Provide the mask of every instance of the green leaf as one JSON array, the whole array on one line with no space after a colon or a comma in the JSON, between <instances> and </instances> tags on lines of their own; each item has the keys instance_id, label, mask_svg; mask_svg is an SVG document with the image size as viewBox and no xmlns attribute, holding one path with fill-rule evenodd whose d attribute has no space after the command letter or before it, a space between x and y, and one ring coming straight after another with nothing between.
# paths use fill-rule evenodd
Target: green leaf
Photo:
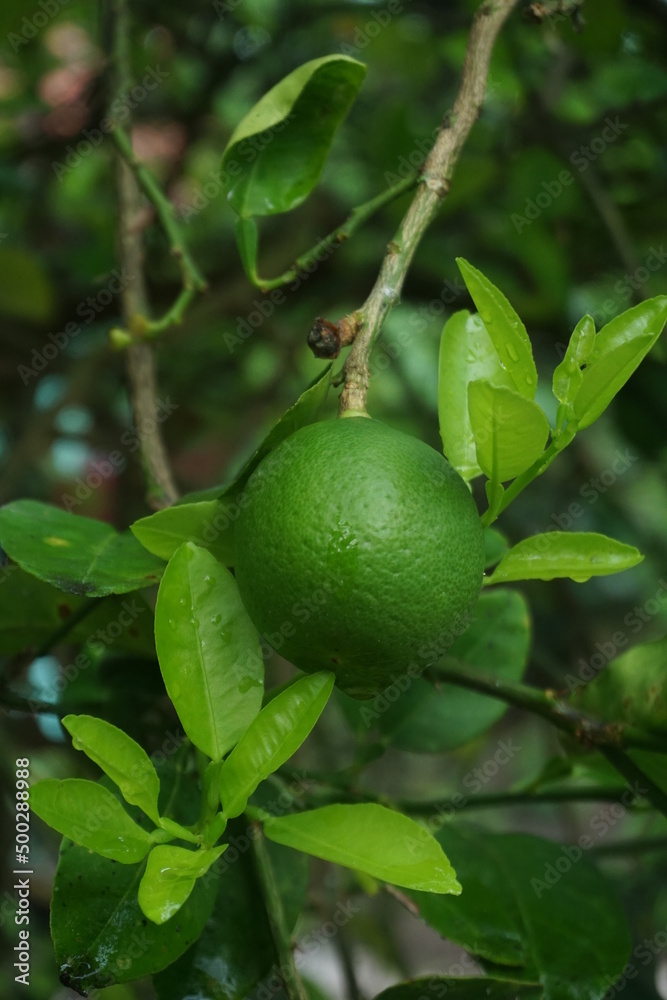
<instances>
[{"instance_id":1,"label":"green leaf","mask_svg":"<svg viewBox=\"0 0 667 1000\"><path fill-rule=\"evenodd\" d=\"M368 725L377 722L383 735L394 747L411 752L434 753L449 751L478 737L505 715L508 705L451 684L440 684L436 687L421 678L415 678L407 690L394 700L386 697L390 691L368 703L362 703L358 710ZM455 662L462 668L491 669L494 676L505 680L520 681L526 666L530 643L530 617L527 603L520 593L506 589L482 593L474 611L474 621L447 652L447 662Z\"/></svg>"},{"instance_id":2,"label":"green leaf","mask_svg":"<svg viewBox=\"0 0 667 1000\"><path fill-rule=\"evenodd\" d=\"M462 310L453 314L444 326L440 342L438 392L438 408L440 431L445 456L467 482L482 473L478 463L473 432L470 420L468 401L468 384L472 381L482 380L511 389L514 384L509 374L503 367L498 353L479 314L471 315L468 310Z\"/></svg>"},{"instance_id":3,"label":"green leaf","mask_svg":"<svg viewBox=\"0 0 667 1000\"><path fill-rule=\"evenodd\" d=\"M485 570L496 564L509 550L509 544L507 538L498 530L487 526L484 530L485 556Z\"/></svg>"},{"instance_id":4,"label":"green leaf","mask_svg":"<svg viewBox=\"0 0 667 1000\"><path fill-rule=\"evenodd\" d=\"M145 549L167 561L184 542L191 542L208 550L223 563L228 564L230 559L230 549L227 530L230 520L226 514L224 505L216 500L191 503L183 503L160 510L133 523L129 528Z\"/></svg>"},{"instance_id":5,"label":"green leaf","mask_svg":"<svg viewBox=\"0 0 667 1000\"><path fill-rule=\"evenodd\" d=\"M410 893L424 919L442 935L496 966L505 966L510 977L541 982L548 1000L602 1000L614 978L621 973L630 951L631 941L627 920L612 887L588 861L581 847L568 848L530 835L488 833L469 826L449 823L435 835L456 865L464 890L458 900L422 893Z\"/></svg>"},{"instance_id":6,"label":"green leaf","mask_svg":"<svg viewBox=\"0 0 667 1000\"><path fill-rule=\"evenodd\" d=\"M511 378L515 389L521 396L530 400L534 398L537 386L537 374L530 341L525 326L503 293L478 270L462 258L457 258L457 264L471 296L504 367Z\"/></svg>"},{"instance_id":7,"label":"green leaf","mask_svg":"<svg viewBox=\"0 0 667 1000\"><path fill-rule=\"evenodd\" d=\"M51 908L51 929L61 981L81 993L140 978L163 969L174 961L197 940L213 907L219 880L213 871L197 881L192 894L174 919L160 926L147 921L138 904L137 893L147 860L131 865L120 865L65 839L62 844L55 878ZM188 822L196 817L199 807L196 772L186 773L183 765L192 752L182 750L164 761L160 768L162 812L171 814L176 807L178 818ZM151 825L146 815L135 809L137 824L146 828Z\"/></svg>"},{"instance_id":8,"label":"green leaf","mask_svg":"<svg viewBox=\"0 0 667 1000\"><path fill-rule=\"evenodd\" d=\"M63 628L73 616L82 616L68 631L64 641L71 643L97 640L96 631L108 628L109 624L116 621L123 626L120 634L113 639L113 648L154 655L153 614L141 595L135 595L130 599L112 596L99 600L67 594L23 571L15 564L9 564L4 571L9 585L0 587L0 652L11 654L30 648L39 647Z\"/></svg>"},{"instance_id":9,"label":"green leaf","mask_svg":"<svg viewBox=\"0 0 667 1000\"><path fill-rule=\"evenodd\" d=\"M120 865L65 840L61 848L51 907L51 930L62 983L80 993L89 992L118 983L128 982L159 971L172 963L198 939L214 904L218 880L200 880L175 919L159 926L146 920L137 901L138 888L146 865L146 859L135 865Z\"/></svg>"},{"instance_id":10,"label":"green leaf","mask_svg":"<svg viewBox=\"0 0 667 1000\"><path fill-rule=\"evenodd\" d=\"M216 552L223 553L225 565L233 565L233 534L234 526L244 502L244 489L250 477L263 458L294 432L302 427L317 421L327 396L331 380L332 366L328 365L272 428L259 447L248 460L230 485L224 489L220 487L184 498L179 502L206 500L219 500L219 505L210 524L202 529L203 544L207 547L216 546Z\"/></svg>"},{"instance_id":11,"label":"green leaf","mask_svg":"<svg viewBox=\"0 0 667 1000\"><path fill-rule=\"evenodd\" d=\"M224 813L232 819L244 811L248 799L262 781L275 771L293 755L312 730L327 702L333 688L334 674L324 671L299 679L271 700L253 721L223 764L220 775L220 790Z\"/></svg>"},{"instance_id":12,"label":"green leaf","mask_svg":"<svg viewBox=\"0 0 667 1000\"><path fill-rule=\"evenodd\" d=\"M667 296L659 296L640 303L616 317L603 327L596 335L592 352L588 357L579 388L572 402L573 416L580 430L592 424L603 412L620 389L630 377L658 339L667 321Z\"/></svg>"},{"instance_id":13,"label":"green leaf","mask_svg":"<svg viewBox=\"0 0 667 1000\"><path fill-rule=\"evenodd\" d=\"M84 596L98 597L113 593L120 594L158 583L165 564L145 551L129 533L119 534L109 525L103 522L70 514L63 510L32 500L19 500L0 508L0 544L9 557L29 573L61 590Z\"/></svg>"},{"instance_id":14,"label":"green leaf","mask_svg":"<svg viewBox=\"0 0 667 1000\"><path fill-rule=\"evenodd\" d=\"M55 300L53 285L38 256L12 247L0 247L0 274L3 278L0 282L0 313L37 323L42 323L49 320L53 313Z\"/></svg>"},{"instance_id":15,"label":"green leaf","mask_svg":"<svg viewBox=\"0 0 667 1000\"><path fill-rule=\"evenodd\" d=\"M554 371L552 384L554 396L560 403L571 403L579 388L582 380L581 366L586 362L593 349L595 337L595 324L592 316L586 315L577 323L572 333L564 358Z\"/></svg>"},{"instance_id":16,"label":"green leaf","mask_svg":"<svg viewBox=\"0 0 667 1000\"><path fill-rule=\"evenodd\" d=\"M258 448L244 465L234 480L220 496L221 503L237 501L249 478L261 461L283 441L302 427L317 422L329 390L333 366L328 364L325 369L299 397L271 429Z\"/></svg>"},{"instance_id":17,"label":"green leaf","mask_svg":"<svg viewBox=\"0 0 667 1000\"><path fill-rule=\"evenodd\" d=\"M74 748L82 751L102 769L118 787L127 802L140 808L159 826L160 820L158 809L159 779L152 762L142 747L122 730L104 720L87 715L69 715L62 719L62 724L72 737Z\"/></svg>"},{"instance_id":18,"label":"green leaf","mask_svg":"<svg viewBox=\"0 0 667 1000\"><path fill-rule=\"evenodd\" d=\"M181 1000L185 997L196 997L208 1000L233 1000L261 994L257 986L279 963L256 874L248 827L239 823L229 826L231 845L216 867L221 869L216 905L204 931L195 944L172 966L154 979L154 986L159 1000ZM302 907L308 882L308 860L305 855L271 843L266 844L281 896L289 929L293 928ZM270 988L268 992L278 1000L279 996ZM194 887L196 891L207 876Z\"/></svg>"},{"instance_id":19,"label":"green leaf","mask_svg":"<svg viewBox=\"0 0 667 1000\"><path fill-rule=\"evenodd\" d=\"M428 1000L446 996L450 1000L542 1000L544 994L541 988L530 984L509 981L503 982L488 978L458 978L450 976L438 976L434 975L423 979L412 980L389 988L376 996L374 1000Z\"/></svg>"},{"instance_id":20,"label":"green leaf","mask_svg":"<svg viewBox=\"0 0 667 1000\"><path fill-rule=\"evenodd\" d=\"M631 749L625 751L627 755L648 778L664 792L667 793L667 743L663 752ZM637 793L642 794L642 781L638 780L635 787ZM663 726L663 735L666 730ZM632 795L633 791L628 793Z\"/></svg>"},{"instance_id":21,"label":"green leaf","mask_svg":"<svg viewBox=\"0 0 667 1000\"><path fill-rule=\"evenodd\" d=\"M226 184L228 200L238 215L244 218L270 215L290 211L305 199L318 181L336 130L348 113L365 76L366 68L362 63L343 55L331 55L305 63L272 88L251 110L235 129L223 154L221 172Z\"/></svg>"},{"instance_id":22,"label":"green leaf","mask_svg":"<svg viewBox=\"0 0 667 1000\"><path fill-rule=\"evenodd\" d=\"M187 542L177 550L167 566L158 594L155 621L157 653L166 688L190 741L213 760L219 760L239 739L260 710L262 698L264 668L257 633L243 605L233 575L208 552Z\"/></svg>"},{"instance_id":23,"label":"green leaf","mask_svg":"<svg viewBox=\"0 0 667 1000\"><path fill-rule=\"evenodd\" d=\"M115 796L103 786L84 779L45 779L32 786L30 793L30 807L43 821L76 843L110 859L126 864L131 864L143 859L154 843L152 836L133 821Z\"/></svg>"},{"instance_id":24,"label":"green leaf","mask_svg":"<svg viewBox=\"0 0 667 1000\"><path fill-rule=\"evenodd\" d=\"M483 381L474 381L468 385L469 414L475 441L478 462L485 475L491 480L498 483L512 479L530 467L542 455L549 433L549 426L546 416L537 404L512 390Z\"/></svg>"},{"instance_id":25,"label":"green leaf","mask_svg":"<svg viewBox=\"0 0 667 1000\"><path fill-rule=\"evenodd\" d=\"M643 555L634 547L593 532L555 532L538 534L517 543L502 559L485 584L490 585L530 579L550 580L566 577L580 583L588 581L591 577L611 574L634 567L644 559Z\"/></svg>"},{"instance_id":26,"label":"green leaf","mask_svg":"<svg viewBox=\"0 0 667 1000\"><path fill-rule=\"evenodd\" d=\"M591 682L573 689L572 701L579 709L604 721L622 722L667 736L667 636L652 642L637 645L611 660ZM628 637L622 632L624 646ZM612 650L619 648L612 643Z\"/></svg>"},{"instance_id":27,"label":"green leaf","mask_svg":"<svg viewBox=\"0 0 667 1000\"><path fill-rule=\"evenodd\" d=\"M218 847L193 851L182 847L167 845L155 846L148 857L147 864L139 886L138 895L139 906L146 917L158 925L163 924L178 912L190 895L198 878L204 875L229 845L224 845Z\"/></svg>"},{"instance_id":28,"label":"green leaf","mask_svg":"<svg viewBox=\"0 0 667 1000\"><path fill-rule=\"evenodd\" d=\"M369 874L375 878L397 885L430 892L460 894L461 887L447 858L428 830L406 816L377 804L366 803L350 805L333 805L265 820L265 835L269 839L328 861Z\"/></svg>"}]
</instances>

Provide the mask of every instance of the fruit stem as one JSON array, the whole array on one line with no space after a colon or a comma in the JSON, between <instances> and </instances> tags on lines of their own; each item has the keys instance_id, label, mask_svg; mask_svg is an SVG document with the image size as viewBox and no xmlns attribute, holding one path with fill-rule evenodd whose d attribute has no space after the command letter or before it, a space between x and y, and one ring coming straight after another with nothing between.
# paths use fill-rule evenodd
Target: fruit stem
<instances>
[{"instance_id":1,"label":"fruit stem","mask_svg":"<svg viewBox=\"0 0 667 1000\"><path fill-rule=\"evenodd\" d=\"M368 298L357 314L359 321L358 332L345 365L345 383L340 399L340 415L349 410L365 411L370 374L369 361L371 349L390 310L399 300L405 278L415 252L425 232L448 193L453 170L470 131L479 114L484 98L491 56L497 35L518 0L488 0L478 8L471 29L464 64L460 88L452 112L445 115L433 147L421 171L418 188L393 240L389 244L376 282Z\"/></svg>"}]
</instances>

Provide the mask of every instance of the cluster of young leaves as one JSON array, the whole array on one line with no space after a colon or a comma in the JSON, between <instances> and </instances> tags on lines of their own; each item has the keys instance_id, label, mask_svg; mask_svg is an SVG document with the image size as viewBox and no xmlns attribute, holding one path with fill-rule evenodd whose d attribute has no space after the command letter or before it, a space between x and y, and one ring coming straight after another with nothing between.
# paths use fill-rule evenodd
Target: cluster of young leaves
<instances>
[{"instance_id":1,"label":"cluster of young leaves","mask_svg":"<svg viewBox=\"0 0 667 1000\"><path fill-rule=\"evenodd\" d=\"M456 262L479 313L462 310L452 315L442 331L439 366L439 425L445 455L466 481L485 474L488 508L481 520L488 526L531 481L542 473L575 436L599 417L657 341L667 321L667 295L649 299L615 317L596 333L593 317L584 316L573 330L565 356L553 374L553 393L558 404L554 428L536 401L537 373L527 329L505 296L488 278L461 257ZM595 533L553 531L521 541L506 554L484 584L490 585L528 579L549 580L565 576L582 583L594 576L630 569L643 558L636 548Z\"/></svg>"},{"instance_id":2,"label":"cluster of young leaves","mask_svg":"<svg viewBox=\"0 0 667 1000\"><path fill-rule=\"evenodd\" d=\"M151 760L139 744L115 725L87 715L68 715L62 720L75 745L102 769L128 805L142 811L143 821L133 818L119 797L105 783L79 779L45 779L31 789L31 806L37 815L75 844L112 862L134 867L132 885L141 914L159 927L172 921L192 894L198 881L216 875L216 865L228 844L221 841L229 822L244 814L252 821L261 822L269 840L408 888L435 893L460 893L460 886L442 848L426 830L407 817L378 804L337 805L278 815L248 802L263 781L286 763L310 733L332 692L333 674L322 672L300 678L262 704L264 669L258 636L242 604L232 573L207 550L187 541L176 549L162 576L155 613L156 648L165 686L187 735L203 760L198 820L185 824L160 808L160 776ZM67 973L71 980L96 963L79 954ZM96 985L104 984L111 972L98 957ZM76 858L85 861L85 854L67 852L69 875ZM127 979L146 972L146 963L129 969ZM87 862L77 874L87 875Z\"/></svg>"}]
</instances>

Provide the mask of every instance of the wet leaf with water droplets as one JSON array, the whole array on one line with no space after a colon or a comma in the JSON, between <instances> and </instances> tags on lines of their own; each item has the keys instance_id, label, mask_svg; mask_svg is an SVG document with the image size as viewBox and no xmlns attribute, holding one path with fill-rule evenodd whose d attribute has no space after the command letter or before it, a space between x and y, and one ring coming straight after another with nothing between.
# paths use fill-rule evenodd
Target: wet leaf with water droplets
<instances>
[{"instance_id":1,"label":"wet leaf with water droplets","mask_svg":"<svg viewBox=\"0 0 667 1000\"><path fill-rule=\"evenodd\" d=\"M496 386L486 381L474 381L468 385L468 397L471 424L475 438L477 459L485 475L495 482L505 482L515 477L530 467L543 453L549 433L549 426L546 416L537 404L508 388Z\"/></svg>"},{"instance_id":2,"label":"wet leaf with water droplets","mask_svg":"<svg viewBox=\"0 0 667 1000\"><path fill-rule=\"evenodd\" d=\"M228 845L202 850L192 850L176 846L162 845L153 848L148 858L147 865L138 889L138 901L142 911L148 919L159 925L163 924L178 912L190 895L198 878L206 874L211 866L220 856Z\"/></svg>"},{"instance_id":3,"label":"wet leaf with water droplets","mask_svg":"<svg viewBox=\"0 0 667 1000\"><path fill-rule=\"evenodd\" d=\"M144 858L154 843L151 835L132 820L119 801L108 789L94 782L83 779L46 779L35 784L30 791L30 807L43 821L76 843L105 857L124 864L132 864Z\"/></svg>"},{"instance_id":4,"label":"wet leaf with water droplets","mask_svg":"<svg viewBox=\"0 0 667 1000\"><path fill-rule=\"evenodd\" d=\"M85 752L117 785L127 802L140 807L155 823L159 825L158 798L160 787L158 776L151 760L141 746L121 729L103 720L87 715L69 715L62 719L63 726L72 735L74 748Z\"/></svg>"},{"instance_id":5,"label":"wet leaf with water droplets","mask_svg":"<svg viewBox=\"0 0 667 1000\"><path fill-rule=\"evenodd\" d=\"M443 328L439 356L438 405L439 424L444 454L453 466L467 482L482 473L477 457L474 436L470 420L467 388L470 382L478 380L488 381L512 389L513 381L502 365L501 360L480 316L471 314L465 309L452 315Z\"/></svg>"},{"instance_id":6,"label":"wet leaf with water droplets","mask_svg":"<svg viewBox=\"0 0 667 1000\"><path fill-rule=\"evenodd\" d=\"M169 562L158 595L155 624L157 652L165 685L189 739L213 760L220 760L240 738L259 711L262 702L264 668L257 633L241 601L234 578L209 552L189 542L178 549Z\"/></svg>"},{"instance_id":7,"label":"wet leaf with water droplets","mask_svg":"<svg viewBox=\"0 0 667 1000\"><path fill-rule=\"evenodd\" d=\"M223 764L220 775L220 794L225 814L231 818L238 816L245 809L248 799L262 781L274 772L292 756L308 736L325 706L333 688L334 673L320 672L299 679L272 699L261 711Z\"/></svg>"},{"instance_id":8,"label":"wet leaf with water droplets","mask_svg":"<svg viewBox=\"0 0 667 1000\"><path fill-rule=\"evenodd\" d=\"M505 296L485 275L462 258L457 258L457 264L472 298L483 320L503 366L512 380L514 389L520 394L531 400L534 398L537 386L537 374L530 341L524 324Z\"/></svg>"}]
</instances>

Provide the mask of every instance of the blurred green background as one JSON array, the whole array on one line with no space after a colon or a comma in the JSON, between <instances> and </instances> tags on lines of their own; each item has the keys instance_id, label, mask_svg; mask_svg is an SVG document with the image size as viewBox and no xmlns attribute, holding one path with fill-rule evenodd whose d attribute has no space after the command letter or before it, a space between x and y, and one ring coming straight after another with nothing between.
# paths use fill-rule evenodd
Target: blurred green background
<instances>
[{"instance_id":1,"label":"blurred green background","mask_svg":"<svg viewBox=\"0 0 667 1000\"><path fill-rule=\"evenodd\" d=\"M387 207L300 284L247 338L237 335L263 298L243 274L218 173L220 156L235 126L262 94L303 61L341 51L368 63L367 81L336 139L319 187L298 210L261 225L260 271L272 277L339 224L349 212L422 163L435 129L455 98L474 3L411 0L377 32L379 4L317 0L191 0L187 5L136 0L132 5L134 75L162 81L135 103L134 148L161 180L209 286L180 325L159 338L158 360L164 435L181 491L199 490L229 479L272 424L322 368L305 344L314 317L336 319L363 303L410 195ZM464 255L503 289L530 329L540 374L539 400L549 408L550 381L575 322L587 310L601 324L643 298L667 292L667 4L662 0L586 0L577 26L564 16L536 26L515 13L494 54L488 98L459 162L449 197L422 245L375 354L369 404L372 415L438 446L437 355L442 322L456 309L471 307L453 258ZM0 500L31 496L60 505L75 495L75 512L124 526L148 512L126 387L123 355L110 350L107 331L117 323L114 156L110 140L90 141L104 115L101 84L106 28L91 2L4 2L0 15ZM667 464L664 348L660 344L610 408L502 517L499 525L513 541L554 527L601 531L640 547L647 559L634 571L581 585L563 581L525 585L536 629L527 679L557 688L619 630L642 642L665 632L667 602L658 600L667 574ZM561 747L546 725L511 712L490 733L443 756L389 749L366 773L368 786L413 798L450 795L508 732L525 749L485 789L501 788L535 773ZM68 702L92 707L151 743L170 721L154 661L110 648L67 691ZM397 905L377 905L382 934L369 918L371 902L349 930L376 986L404 974L443 965L431 938L412 939ZM64 742L54 715L37 719L5 707L0 742L5 781L9 782L15 756L31 756L35 777L90 773ZM63 998L48 937L48 901L58 838L38 823L33 833L33 998ZM609 861L641 941L667 925L664 853ZM576 837L597 807L567 806L479 813L480 821L500 829L529 830L567 841ZM148 205L136 226L145 227L147 275L155 316L168 307L180 288L177 268ZM323 767L348 763L355 737L340 706L330 707L322 735L309 743L303 760ZM26 691L59 669L55 655L37 660L6 647L5 676ZM656 958L631 986L635 1000L667 996L667 959ZM664 820L625 817L609 838L664 832ZM16 930L4 905L2 977L13 986L10 954ZM0 619L9 630L18 577L2 577ZM116 451L123 458L95 489L95 470ZM151 996L150 986L112 988L109 998ZM63 664L74 654L70 645L57 653ZM284 665L272 663L273 678L283 677ZM141 690L128 700L140 668ZM639 628L633 616L650 601Z\"/></svg>"}]
</instances>

